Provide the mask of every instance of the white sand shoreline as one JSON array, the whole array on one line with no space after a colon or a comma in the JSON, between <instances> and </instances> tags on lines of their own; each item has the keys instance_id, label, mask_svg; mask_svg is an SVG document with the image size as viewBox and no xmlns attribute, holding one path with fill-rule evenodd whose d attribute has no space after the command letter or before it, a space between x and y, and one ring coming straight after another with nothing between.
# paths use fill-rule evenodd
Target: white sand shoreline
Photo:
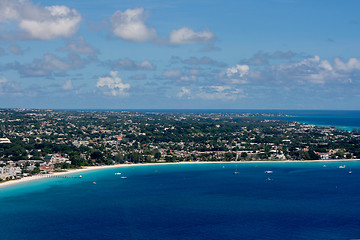
<instances>
[{"instance_id":1,"label":"white sand shoreline","mask_svg":"<svg viewBox=\"0 0 360 240\"><path fill-rule=\"evenodd\" d=\"M329 160L294 160L272 161L229 161L225 162L221 161L211 162L185 162L163 163L153 163L131 164L118 164L114 165L94 166L89 166L79 169L70 169L63 172L55 172L50 174L36 175L21 178L21 179L12 180L0 183L0 188L19 184L37 180L43 179L50 176L52 177L56 176L65 175L84 172L88 171L104 169L110 168L114 168L133 167L142 166L165 165L188 164L209 164L214 163L218 164L237 163L241 164L244 163L287 163L306 162L310 163L311 162L343 162L360 161L360 159L331 159Z\"/></svg>"}]
</instances>

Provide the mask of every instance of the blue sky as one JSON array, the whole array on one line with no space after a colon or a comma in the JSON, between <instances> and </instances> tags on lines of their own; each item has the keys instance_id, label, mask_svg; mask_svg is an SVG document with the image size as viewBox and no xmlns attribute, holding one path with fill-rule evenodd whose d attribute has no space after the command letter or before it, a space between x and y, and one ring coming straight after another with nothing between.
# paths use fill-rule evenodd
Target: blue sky
<instances>
[{"instance_id":1,"label":"blue sky","mask_svg":"<svg viewBox=\"0 0 360 240\"><path fill-rule=\"evenodd\" d=\"M299 0L200 0L196 1L146 0L84 0L70 1L0 0L0 107L8 108L97 109L256 109L349 109L360 110L360 18L358 13L360 1L321 0L317 1Z\"/></svg>"}]
</instances>

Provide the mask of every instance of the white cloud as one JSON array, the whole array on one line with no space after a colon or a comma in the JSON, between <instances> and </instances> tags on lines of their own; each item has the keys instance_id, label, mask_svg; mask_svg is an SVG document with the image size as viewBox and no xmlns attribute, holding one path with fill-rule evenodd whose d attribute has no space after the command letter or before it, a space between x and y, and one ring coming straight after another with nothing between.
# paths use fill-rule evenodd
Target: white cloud
<instances>
[{"instance_id":1,"label":"white cloud","mask_svg":"<svg viewBox=\"0 0 360 240\"><path fill-rule=\"evenodd\" d=\"M195 99L216 100L228 100L233 101L240 98L244 98L245 96L244 91L241 89L226 85L213 85L211 86L202 86L191 89L185 87L181 87L181 90L177 93L177 97L180 98Z\"/></svg>"},{"instance_id":2,"label":"white cloud","mask_svg":"<svg viewBox=\"0 0 360 240\"><path fill-rule=\"evenodd\" d=\"M69 78L62 86L62 89L66 91L69 91L74 89L73 84L72 86L72 82Z\"/></svg>"},{"instance_id":3,"label":"white cloud","mask_svg":"<svg viewBox=\"0 0 360 240\"><path fill-rule=\"evenodd\" d=\"M236 77L243 77L248 74L249 70L249 66L247 65L241 65L237 64L236 66L229 68L226 71L226 76L230 78L235 76Z\"/></svg>"},{"instance_id":4,"label":"white cloud","mask_svg":"<svg viewBox=\"0 0 360 240\"><path fill-rule=\"evenodd\" d=\"M344 62L338 58L335 58L334 61L334 66L337 70L345 72L359 71L360 69L360 59L354 58L350 58L347 63L345 62Z\"/></svg>"},{"instance_id":5,"label":"white cloud","mask_svg":"<svg viewBox=\"0 0 360 240\"><path fill-rule=\"evenodd\" d=\"M66 38L71 36L77 32L78 26L82 18L80 14L74 9L70 9L65 6L57 6L57 5L45 7L41 7L32 3L31 1L25 0L0 0L0 22L8 22L15 21L18 25L19 28L25 32L27 38L45 40L51 40L55 38Z\"/></svg>"},{"instance_id":6,"label":"white cloud","mask_svg":"<svg viewBox=\"0 0 360 240\"><path fill-rule=\"evenodd\" d=\"M124 12L119 10L114 13L111 17L112 30L114 35L122 39L129 41L139 42L143 42L154 39L156 37L156 33L155 29L148 27L144 22L145 17L143 8L138 8L134 9L129 9Z\"/></svg>"},{"instance_id":7,"label":"white cloud","mask_svg":"<svg viewBox=\"0 0 360 240\"><path fill-rule=\"evenodd\" d=\"M330 61L325 60L323 61L319 64L319 67L323 69L328 71L332 71L333 69L332 65L328 62Z\"/></svg>"},{"instance_id":8,"label":"white cloud","mask_svg":"<svg viewBox=\"0 0 360 240\"><path fill-rule=\"evenodd\" d=\"M39 64L43 65L43 69L50 70L56 69L57 70L66 70L71 68L70 64L56 57L55 55L51 54L45 54L42 62L37 64L41 65Z\"/></svg>"},{"instance_id":9,"label":"white cloud","mask_svg":"<svg viewBox=\"0 0 360 240\"><path fill-rule=\"evenodd\" d=\"M66 6L54 6L50 7L45 7L44 11L46 15L45 17L41 18L34 17L33 19L22 19L19 24L19 27L29 33L31 38L45 40L50 40L59 37L64 37L66 38L71 36L77 32L78 26L81 20L81 16L76 10L67 8Z\"/></svg>"},{"instance_id":10,"label":"white cloud","mask_svg":"<svg viewBox=\"0 0 360 240\"><path fill-rule=\"evenodd\" d=\"M273 66L272 69L273 72L280 81L283 80L293 79L297 81L297 83L303 84L307 83L318 84L324 84L331 81L336 81L340 83L347 83L351 82L351 74L355 71L360 71L360 60L355 58L350 58L347 63L342 61L338 58L334 58L334 62L333 66L328 60L321 61L319 55L311 58L307 58L301 61L293 63L284 63L277 66Z\"/></svg>"},{"instance_id":11,"label":"white cloud","mask_svg":"<svg viewBox=\"0 0 360 240\"><path fill-rule=\"evenodd\" d=\"M225 85L227 86L215 85L217 86L201 87L199 89L199 93L198 91L197 97L208 100L231 100L233 101L239 98L243 98L244 94L243 90L238 88L234 88L230 86Z\"/></svg>"},{"instance_id":12,"label":"white cloud","mask_svg":"<svg viewBox=\"0 0 360 240\"><path fill-rule=\"evenodd\" d=\"M179 81L182 82L196 82L198 79L198 77L197 77L200 73L201 72L197 69L191 69L187 71L186 72L179 69L173 69L169 70L165 70L162 74L163 77L166 78Z\"/></svg>"},{"instance_id":13,"label":"white cloud","mask_svg":"<svg viewBox=\"0 0 360 240\"><path fill-rule=\"evenodd\" d=\"M185 96L189 97L191 95L191 91L188 89L184 87L182 87L180 92L177 93L177 95L180 99L181 98Z\"/></svg>"},{"instance_id":14,"label":"white cloud","mask_svg":"<svg viewBox=\"0 0 360 240\"><path fill-rule=\"evenodd\" d=\"M219 75L221 82L224 82L228 84L247 84L251 83L253 85L258 84L271 86L275 84L284 86L299 85L306 85L313 84L317 85L332 84L341 84L353 82L353 78L357 78L360 70L360 58L351 58L346 61L335 58L331 61L325 59L323 60L318 56L308 57L298 60L294 60L293 56L299 57L303 55L290 52L285 54L280 53L270 54L260 52L251 60L241 62L249 62L258 59L267 63L265 64L252 64L251 69L250 70L249 65L242 65L238 64L225 70ZM276 63L271 65L271 60L275 60Z\"/></svg>"},{"instance_id":15,"label":"white cloud","mask_svg":"<svg viewBox=\"0 0 360 240\"><path fill-rule=\"evenodd\" d=\"M19 13L17 9L20 7L20 2L11 0L3 0L1 1L0 2L0 22L2 22L12 20L19 18Z\"/></svg>"},{"instance_id":16,"label":"white cloud","mask_svg":"<svg viewBox=\"0 0 360 240\"><path fill-rule=\"evenodd\" d=\"M142 62L139 64L139 67L144 70L155 70L155 68L150 61L146 60Z\"/></svg>"},{"instance_id":17,"label":"white cloud","mask_svg":"<svg viewBox=\"0 0 360 240\"><path fill-rule=\"evenodd\" d=\"M145 60L141 62L136 62L130 59L126 58L127 59L121 59L113 61L108 61L108 64L113 68L117 68L125 70L129 70L138 71L136 70L151 71L156 69L156 68L150 61L146 60Z\"/></svg>"},{"instance_id":18,"label":"white cloud","mask_svg":"<svg viewBox=\"0 0 360 240\"><path fill-rule=\"evenodd\" d=\"M5 66L9 69L13 69L18 71L21 75L26 76L49 76L55 71L64 71L81 68L89 61L92 60L84 59L80 58L77 54L69 54L67 58L62 59L52 54L45 54L42 59L34 59L31 63L25 64L21 64L17 62L8 64Z\"/></svg>"},{"instance_id":19,"label":"white cloud","mask_svg":"<svg viewBox=\"0 0 360 240\"><path fill-rule=\"evenodd\" d=\"M106 94L114 96L128 96L129 94L126 90L130 89L130 84L123 84L122 79L118 77L118 72L116 71L111 71L110 73L110 77L100 77L96 85L97 87L102 89L104 92Z\"/></svg>"},{"instance_id":20,"label":"white cloud","mask_svg":"<svg viewBox=\"0 0 360 240\"><path fill-rule=\"evenodd\" d=\"M320 57L318 56L314 56L316 57L308 58L307 58L299 62L289 63L284 63L279 65L278 69L280 70L295 69L300 70L304 72L311 72L320 62Z\"/></svg>"},{"instance_id":21,"label":"white cloud","mask_svg":"<svg viewBox=\"0 0 360 240\"><path fill-rule=\"evenodd\" d=\"M2 77L1 79L0 77L0 96L5 95L18 96L22 96L21 88L14 82L9 81L6 77Z\"/></svg>"},{"instance_id":22,"label":"white cloud","mask_svg":"<svg viewBox=\"0 0 360 240\"><path fill-rule=\"evenodd\" d=\"M215 38L215 34L209 30L204 30L199 32L195 32L193 29L186 27L182 27L182 28L175 30L171 31L169 39L171 44L199 44L208 43L214 40Z\"/></svg>"},{"instance_id":23,"label":"white cloud","mask_svg":"<svg viewBox=\"0 0 360 240\"><path fill-rule=\"evenodd\" d=\"M244 84L248 82L247 80L247 76L249 73L249 71L250 69L248 65L243 65L237 64L237 65L233 67L227 68L225 72L221 73L220 76L221 77L223 81L228 82L234 84Z\"/></svg>"}]
</instances>

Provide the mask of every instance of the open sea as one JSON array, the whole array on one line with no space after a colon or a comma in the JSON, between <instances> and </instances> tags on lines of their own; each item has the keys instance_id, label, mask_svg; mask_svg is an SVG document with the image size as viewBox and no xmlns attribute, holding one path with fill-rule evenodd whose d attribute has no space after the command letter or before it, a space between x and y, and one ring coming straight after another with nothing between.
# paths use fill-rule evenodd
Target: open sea
<instances>
[{"instance_id":1,"label":"open sea","mask_svg":"<svg viewBox=\"0 0 360 240\"><path fill-rule=\"evenodd\" d=\"M360 239L360 161L348 162L286 162L187 164L128 166L121 168L105 169L80 173L83 178L47 178L36 181L0 188L0 240L25 239L145 239L153 240L166 239L295 239ZM346 168L337 168L344 164ZM114 174L121 171L121 175Z\"/></svg>"}]
</instances>

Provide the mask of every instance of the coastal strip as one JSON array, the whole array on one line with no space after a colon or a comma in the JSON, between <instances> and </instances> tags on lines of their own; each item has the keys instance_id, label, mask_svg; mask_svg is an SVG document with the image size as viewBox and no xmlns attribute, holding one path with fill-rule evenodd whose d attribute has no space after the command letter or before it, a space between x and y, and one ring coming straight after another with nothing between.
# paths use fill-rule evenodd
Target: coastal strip
<instances>
[{"instance_id":1,"label":"coastal strip","mask_svg":"<svg viewBox=\"0 0 360 240\"><path fill-rule=\"evenodd\" d=\"M300 163L323 162L323 163L330 162L345 162L360 161L360 159L335 159L333 160L297 160L275 161L229 161L225 162L221 161L210 161L212 162L206 161L186 162L164 163L153 163L131 164L120 164L110 165L94 166L90 166L84 167L80 169L73 169L67 170L63 172L54 172L50 174L35 175L18 179L7 181L0 183L0 188L2 188L32 181L39 180L46 178L72 174L106 169L115 168L136 167L143 166L166 165L192 164L224 164L235 163L239 164L250 163Z\"/></svg>"}]
</instances>

